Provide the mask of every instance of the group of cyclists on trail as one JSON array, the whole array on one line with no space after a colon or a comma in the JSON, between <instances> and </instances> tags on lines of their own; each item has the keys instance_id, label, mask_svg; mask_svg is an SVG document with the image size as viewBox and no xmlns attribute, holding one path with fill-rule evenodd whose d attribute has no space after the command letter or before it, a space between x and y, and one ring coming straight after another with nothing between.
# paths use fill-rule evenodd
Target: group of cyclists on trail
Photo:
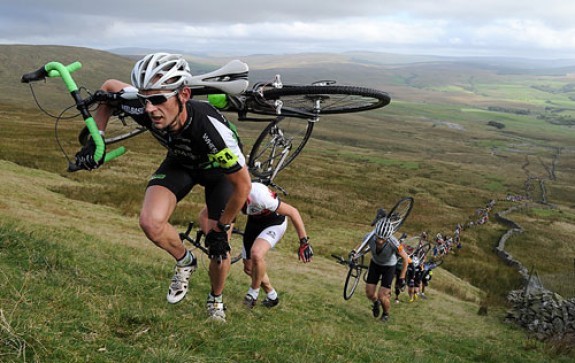
<instances>
[{"instance_id":1,"label":"group of cyclists on trail","mask_svg":"<svg viewBox=\"0 0 575 363\"><path fill-rule=\"evenodd\" d=\"M208 271L210 286L206 302L207 317L217 321L227 321L223 293L230 267L230 238L234 222L241 212L248 216L244 231L242 255L245 273L251 278L243 303L252 310L260 300L263 306L271 308L279 304L279 295L272 285L266 267L266 255L284 236L289 218L294 227L299 241L298 257L304 264L312 261L314 255L304 223L297 209L279 198L277 194L266 185L252 180L236 127L217 109L208 102L193 100L193 90L188 86L192 77L188 63L180 54L154 53L147 55L135 63L131 73L131 85L115 79L106 80L101 87L102 91L116 93L132 93L138 96L110 102L101 102L95 112L94 120L100 135L105 135L109 119L121 111L150 132L159 143L167 149L166 156L148 180L138 222L146 237L174 259L175 266L166 297L169 303L178 303L186 296L192 275L198 266L197 257L185 247L177 230L169 221L179 202L187 196L196 184L204 187L205 205L199 214L200 227L205 236L205 244L210 261ZM401 239L396 238L390 217L384 214L377 217L368 241L371 260L366 277L366 296L372 303L373 316L385 322L389 319L392 285L394 276L396 300L407 285L411 302L423 295L423 289L430 280L433 267L421 261L415 262L407 253ZM90 137L75 157L78 168L89 170L98 169L106 158L96 158L97 143ZM259 297L261 288L265 294L264 298ZM459 241L459 229L455 237Z\"/></svg>"}]
</instances>

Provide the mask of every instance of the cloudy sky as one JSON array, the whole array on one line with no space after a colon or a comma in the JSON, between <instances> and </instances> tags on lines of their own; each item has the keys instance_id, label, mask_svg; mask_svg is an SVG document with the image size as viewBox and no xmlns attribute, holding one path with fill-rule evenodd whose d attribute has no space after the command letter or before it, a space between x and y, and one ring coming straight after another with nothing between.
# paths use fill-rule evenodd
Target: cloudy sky
<instances>
[{"instance_id":1,"label":"cloudy sky","mask_svg":"<svg viewBox=\"0 0 575 363\"><path fill-rule=\"evenodd\" d=\"M95 0L0 0L0 44L52 44L81 46L106 50L123 47L139 47L169 50L178 50L188 53L218 53L232 55L245 55L257 53L340 52L356 50L416 54L453 55L495 55L537 58L575 58L575 0L475 0L286 0L282 1L228 0Z\"/></svg>"}]
</instances>

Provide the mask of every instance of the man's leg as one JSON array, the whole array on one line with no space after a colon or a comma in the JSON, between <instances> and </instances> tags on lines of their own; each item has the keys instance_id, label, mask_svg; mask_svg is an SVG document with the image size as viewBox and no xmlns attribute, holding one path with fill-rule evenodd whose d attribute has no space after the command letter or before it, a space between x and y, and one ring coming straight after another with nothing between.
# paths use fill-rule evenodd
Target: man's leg
<instances>
[{"instance_id":1,"label":"man's leg","mask_svg":"<svg viewBox=\"0 0 575 363\"><path fill-rule=\"evenodd\" d=\"M391 287L396 268L393 266L385 266L382 272L381 285L378 294L378 298L381 302L383 307L383 312L381 318L381 322L386 322L389 318L389 314L391 306Z\"/></svg>"},{"instance_id":2,"label":"man's leg","mask_svg":"<svg viewBox=\"0 0 575 363\"><path fill-rule=\"evenodd\" d=\"M176 303L182 300L187 293L189 280L192 274L197 269L197 262L193 255L185 248L180 238L178 232L168 221L176 206L177 202L176 196L168 189L162 186L156 185L152 185L147 188L144 199L139 222L142 229L148 238L158 246L170 254L176 261L175 273L172 279L167 296L167 300L171 303Z\"/></svg>"},{"instance_id":3,"label":"man's leg","mask_svg":"<svg viewBox=\"0 0 575 363\"><path fill-rule=\"evenodd\" d=\"M209 268L209 274L211 285L211 290L208 296L206 305L209 317L214 320L225 322L226 316L224 312L225 308L222 295L224 290L225 282L229 273L231 265L231 260L229 252L227 254L227 258L219 260L217 259L210 259ZM218 220L208 219L208 231L215 228ZM229 239L229 233L228 235L228 241Z\"/></svg>"},{"instance_id":4,"label":"man's leg","mask_svg":"<svg viewBox=\"0 0 575 363\"><path fill-rule=\"evenodd\" d=\"M244 272L251 278L250 287L244 299L244 304L249 308L253 308L259 298L260 288L262 288L266 294L275 293L268 276L265 270L263 277L256 277L256 269L253 258L253 248L250 252L250 259L244 259ZM265 269L265 260L264 262L264 269ZM265 243L269 246L266 240ZM277 299L277 296L274 298Z\"/></svg>"},{"instance_id":5,"label":"man's leg","mask_svg":"<svg viewBox=\"0 0 575 363\"><path fill-rule=\"evenodd\" d=\"M366 296L372 303L372 312L374 317L378 317L380 313L381 303L381 302L378 298L376 292L377 285L376 284L366 283Z\"/></svg>"},{"instance_id":6,"label":"man's leg","mask_svg":"<svg viewBox=\"0 0 575 363\"><path fill-rule=\"evenodd\" d=\"M177 230L168 222L170 217L175 209L177 203L176 196L168 189L162 186L154 185L147 188L139 220L140 226L148 238L158 246L167 252L177 260L185 254L186 250L180 238Z\"/></svg>"},{"instance_id":7,"label":"man's leg","mask_svg":"<svg viewBox=\"0 0 575 363\"><path fill-rule=\"evenodd\" d=\"M267 281L268 289L271 285L267 276L266 268L267 268L265 257L268 251L271 249L271 246L265 239L257 238L254 243L251 250L252 272L252 280L251 287L254 289L259 289L263 282L267 277Z\"/></svg>"},{"instance_id":8,"label":"man's leg","mask_svg":"<svg viewBox=\"0 0 575 363\"><path fill-rule=\"evenodd\" d=\"M379 290L378 299L381 301L383 309L383 313L381 317L382 322L383 321L388 321L391 305L390 301L391 297L391 289L386 287L381 286Z\"/></svg>"},{"instance_id":9,"label":"man's leg","mask_svg":"<svg viewBox=\"0 0 575 363\"><path fill-rule=\"evenodd\" d=\"M265 259L266 254L272 247L269 241L261 238L257 238L251 250L251 255L253 263L252 280L251 288L256 289L263 288L267 296L262 303L265 306L269 308L277 306L279 302L279 298L277 293L271 284L271 282L267 273L267 265Z\"/></svg>"},{"instance_id":10,"label":"man's leg","mask_svg":"<svg viewBox=\"0 0 575 363\"><path fill-rule=\"evenodd\" d=\"M228 251L226 258L219 261L216 259L211 259L209 266L209 274L211 282L212 289L211 293L215 296L221 295L223 293L225 282L231 266L230 259L230 255ZM208 219L208 231L212 229L216 228L217 220ZM229 240L229 234L228 237Z\"/></svg>"}]
</instances>

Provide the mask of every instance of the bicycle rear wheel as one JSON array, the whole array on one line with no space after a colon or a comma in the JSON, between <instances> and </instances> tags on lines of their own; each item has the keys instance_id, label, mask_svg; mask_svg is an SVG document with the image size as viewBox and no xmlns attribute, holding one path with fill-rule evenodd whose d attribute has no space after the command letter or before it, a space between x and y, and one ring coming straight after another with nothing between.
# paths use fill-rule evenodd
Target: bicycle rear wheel
<instances>
[{"instance_id":1,"label":"bicycle rear wheel","mask_svg":"<svg viewBox=\"0 0 575 363\"><path fill-rule=\"evenodd\" d=\"M413 197L404 197L398 201L390 211L388 216L391 220L392 227L395 233L403 224L409 215L412 209L414 201Z\"/></svg>"},{"instance_id":2,"label":"bicycle rear wheel","mask_svg":"<svg viewBox=\"0 0 575 363\"><path fill-rule=\"evenodd\" d=\"M284 85L282 88L263 90L263 97L267 100L281 100L283 103L283 107L293 108L320 115L352 113L380 108L389 104L391 100L390 96L385 92L374 89L356 86L334 85L303 85L299 86L291 85Z\"/></svg>"},{"instance_id":3,"label":"bicycle rear wheel","mask_svg":"<svg viewBox=\"0 0 575 363\"><path fill-rule=\"evenodd\" d=\"M106 130L104 140L107 146L108 145L122 141L138 135L146 131L146 129L138 124L130 117L121 118L117 117L114 117L109 120ZM78 136L78 141L82 146L86 144L89 136L89 130L85 126L80 132Z\"/></svg>"},{"instance_id":4,"label":"bicycle rear wheel","mask_svg":"<svg viewBox=\"0 0 575 363\"><path fill-rule=\"evenodd\" d=\"M352 266L350 266L345 280L343 296L345 300L349 300L353 295L359 283L363 269L362 264L363 266L364 257L362 254L355 262Z\"/></svg>"},{"instance_id":5,"label":"bicycle rear wheel","mask_svg":"<svg viewBox=\"0 0 575 363\"><path fill-rule=\"evenodd\" d=\"M256 177L271 180L280 171L287 167L299 154L306 144L313 130L314 122L308 121L303 119L290 117L290 118L279 117L266 126L255 142L251 150L248 160L248 167L252 175Z\"/></svg>"}]
</instances>

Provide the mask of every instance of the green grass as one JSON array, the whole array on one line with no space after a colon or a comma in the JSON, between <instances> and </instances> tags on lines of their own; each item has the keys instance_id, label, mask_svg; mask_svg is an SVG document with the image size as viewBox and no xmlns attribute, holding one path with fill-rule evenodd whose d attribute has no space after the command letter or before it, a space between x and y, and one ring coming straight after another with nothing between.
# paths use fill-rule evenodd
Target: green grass
<instances>
[{"instance_id":1,"label":"green grass","mask_svg":"<svg viewBox=\"0 0 575 363\"><path fill-rule=\"evenodd\" d=\"M206 323L204 303L209 287L205 268L194 274L191 293L181 304L169 305L164 298L174 262L144 238L136 223L146 182L166 152L146 134L125 143L129 153L94 172L65 173L67 163L54 140L54 122L34 109L27 88L14 90L14 98L0 104L0 184L0 244L0 361L66 361L125 362L215 361L322 362L377 361L383 352L393 361L572 361L569 349L534 341L517 327L503 323L507 292L520 286L519 274L493 255L493 245L507 229L493 222L463 231L463 248L451 256L433 278L429 301L393 306L392 323L386 326L374 323L361 288L350 302L340 297L345 270L330 259L332 253L345 255L368 230L376 207L389 207L405 194L415 197L415 207L403 230L411 236L422 232L450 234L456 224L476 219L475 210L496 198L495 213L516 205L503 200L507 193L524 195L527 174L545 177L557 151L557 180L546 180L547 196L555 209L533 203L511 216L527 230L508 242L510 252L528 266L535 266L541 278L567 298L574 289L572 280L574 251L569 243L575 223L573 129L544 122L536 117L483 111L492 105L537 109L548 100L560 103L565 96L526 89L540 80L523 75L523 79L487 74L480 85L475 77L437 79L436 75L417 68L421 78L409 81L414 87L392 89L393 103L382 110L325 118L315 126L313 137L294 164L280 174L276 181L290 192L281 198L300 209L316 253L315 262L305 266L297 263L293 227L270 256L270 275L283 299L278 309L245 311L240 304L248 282L239 265L233 267L226 290L229 323L223 326ZM178 207L170 222L182 227L195 218L203 203L202 188L196 188ZM58 135L68 156L80 148L74 137L83 124L77 120L60 121ZM85 66L99 76L86 81L96 88L112 61L130 70L119 58L93 57ZM239 123L239 130L248 151L262 124ZM58 98L49 85L39 94L59 111ZM507 125L502 131L486 125L493 118ZM479 306L489 308L487 317L477 315ZM21 69L35 59L20 57ZM447 87L448 92L436 92L433 87ZM559 77L553 88L567 82ZM14 85L0 82L0 86L15 89ZM8 51L3 57L17 57Z\"/></svg>"},{"instance_id":2,"label":"green grass","mask_svg":"<svg viewBox=\"0 0 575 363\"><path fill-rule=\"evenodd\" d=\"M0 326L0 353L5 361L71 362L76 361L106 362L111 361L141 362L214 361L324 362L373 361L379 359L382 348L396 361L504 361L521 362L546 360L550 357L541 343L528 350L520 344L522 332L512 326L499 324L496 312L488 318L475 315L477 307L432 289L429 293L430 300L412 305L406 303L393 307L393 321L387 325L374 322L369 314L369 305L360 290L352 300L346 302L340 297L342 271L340 267L319 257L313 265L296 267L295 257L272 253L272 273L283 301L276 309L268 310L258 306L252 311L244 310L240 302L248 282L237 265L233 267L226 292L229 320L225 325L211 323L205 320L203 304L208 287L207 271L201 269L194 275L190 294L181 304L170 305L165 302L165 289L171 273L172 263L159 251L120 245L70 229L50 229L4 219L0 227L0 254L11 257L2 259L2 279L6 287L0 291L2 322ZM412 349L401 348L411 347L414 339L421 343Z\"/></svg>"}]
</instances>

